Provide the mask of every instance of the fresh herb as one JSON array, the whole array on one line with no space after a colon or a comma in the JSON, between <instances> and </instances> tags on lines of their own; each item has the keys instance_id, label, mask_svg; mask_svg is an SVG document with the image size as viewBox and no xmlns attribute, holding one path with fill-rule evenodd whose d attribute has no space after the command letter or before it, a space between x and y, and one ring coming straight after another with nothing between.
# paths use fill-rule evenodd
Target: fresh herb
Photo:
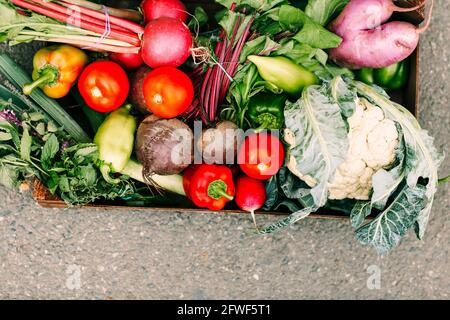
<instances>
[{"instance_id":1,"label":"fresh herb","mask_svg":"<svg viewBox=\"0 0 450 320\"><path fill-rule=\"evenodd\" d=\"M350 0L309 0L307 5L305 9L305 13L313 20L317 23L323 26L327 25L328 23L342 11L349 1Z\"/></svg>"},{"instance_id":2,"label":"fresh herb","mask_svg":"<svg viewBox=\"0 0 450 320\"><path fill-rule=\"evenodd\" d=\"M36 112L31 114L25 112L18 114L11 110L12 102L0 99L0 183L10 188L15 188L23 182L35 176L45 184L51 193L57 194L70 205L78 205L90 203L99 199L110 200L134 194L134 184L124 176L120 176L120 183L116 185L109 185L102 177L97 168L98 154L97 146L93 144L74 144L70 136L61 128L56 127L52 122L47 122L42 114ZM66 147L69 143L72 146Z\"/></svg>"}]
</instances>

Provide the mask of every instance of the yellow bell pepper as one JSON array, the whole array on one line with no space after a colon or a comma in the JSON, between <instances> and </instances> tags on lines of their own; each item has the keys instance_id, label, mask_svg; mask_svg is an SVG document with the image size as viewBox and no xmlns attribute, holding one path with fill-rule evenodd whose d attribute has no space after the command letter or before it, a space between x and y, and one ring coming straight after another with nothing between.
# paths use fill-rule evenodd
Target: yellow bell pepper
<instances>
[{"instance_id":1,"label":"yellow bell pepper","mask_svg":"<svg viewBox=\"0 0 450 320\"><path fill-rule=\"evenodd\" d=\"M69 45L55 45L40 49L36 53L33 60L33 71L32 76L33 82L24 86L23 89L24 94L30 94L36 87L40 87L48 97L56 99L61 98L67 95L80 74L83 68L88 63L88 56L81 50Z\"/></svg>"}]
</instances>

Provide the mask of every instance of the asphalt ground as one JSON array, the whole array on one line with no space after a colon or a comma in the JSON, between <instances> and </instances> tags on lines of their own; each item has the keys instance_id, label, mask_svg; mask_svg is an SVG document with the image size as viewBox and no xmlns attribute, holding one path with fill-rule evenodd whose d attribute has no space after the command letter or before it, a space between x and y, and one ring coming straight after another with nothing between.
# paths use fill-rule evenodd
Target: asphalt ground
<instances>
[{"instance_id":1,"label":"asphalt ground","mask_svg":"<svg viewBox=\"0 0 450 320\"><path fill-rule=\"evenodd\" d=\"M245 231L253 227L249 215L234 215L170 212L151 213L115 210L70 209L43 209L35 204L29 193L19 194L0 187L0 298L85 299L313 299L321 298L342 299L448 299L450 294L450 194L448 185L438 189L426 237L423 241L417 240L412 232L403 239L401 244L388 255L380 257L373 248L360 245L353 237L352 229L348 221L304 220L285 231L274 235L252 238L245 237ZM450 121L450 32L450 1L437 0L432 24L421 40L420 122L436 139L436 145L449 155ZM11 52L16 59L30 71L35 44L8 48L0 45L0 51ZM442 176L450 173L450 162L447 158L440 170ZM276 218L269 216L259 216L259 223L268 224Z\"/></svg>"}]
</instances>

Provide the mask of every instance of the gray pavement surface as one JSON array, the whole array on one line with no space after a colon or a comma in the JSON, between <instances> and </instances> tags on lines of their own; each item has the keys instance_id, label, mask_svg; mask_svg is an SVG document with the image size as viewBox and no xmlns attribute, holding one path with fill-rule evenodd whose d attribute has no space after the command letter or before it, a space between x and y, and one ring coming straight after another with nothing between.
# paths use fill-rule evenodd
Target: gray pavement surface
<instances>
[{"instance_id":1,"label":"gray pavement surface","mask_svg":"<svg viewBox=\"0 0 450 320\"><path fill-rule=\"evenodd\" d=\"M348 221L304 220L286 231L273 235L254 238L246 238L243 233L252 227L250 216L194 213L149 213L132 211L79 209L65 210L40 208L32 200L30 194L17 194L0 187L0 298L87 299L302 299L328 298L333 299L448 299L450 294L450 194L448 185L439 188L425 241L418 241L411 231L400 245L388 255L381 257L370 247L363 247L353 238L352 229ZM450 1L437 0L432 27L421 38L421 78L420 123L435 136L437 146L450 155L450 32ZM12 52L23 65L30 69L32 52L29 45L9 49L1 45L0 51ZM381 278L379 290L371 285L371 277L378 266ZM441 169L441 176L450 173L450 162L447 158ZM275 217L261 216L258 221L264 225L274 221Z\"/></svg>"}]
</instances>

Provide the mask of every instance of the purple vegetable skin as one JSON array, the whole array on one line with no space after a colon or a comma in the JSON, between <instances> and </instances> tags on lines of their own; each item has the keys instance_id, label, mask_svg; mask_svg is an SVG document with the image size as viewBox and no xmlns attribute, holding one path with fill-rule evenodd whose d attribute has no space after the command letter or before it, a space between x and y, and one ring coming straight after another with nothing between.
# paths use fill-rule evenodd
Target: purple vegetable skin
<instances>
[{"instance_id":1,"label":"purple vegetable skin","mask_svg":"<svg viewBox=\"0 0 450 320\"><path fill-rule=\"evenodd\" d=\"M340 14L330 25L330 29L343 38L342 44L337 48L329 50L329 54L331 59L340 65L353 69L368 68L383 68L401 61L407 58L414 51L418 44L420 34L428 28L431 17L433 2L432 0L426 25L420 28L406 22L396 21L385 23L391 16L395 12L405 12L417 10L425 4L409 8L402 8L395 6L392 0L351 0Z\"/></svg>"}]
</instances>

